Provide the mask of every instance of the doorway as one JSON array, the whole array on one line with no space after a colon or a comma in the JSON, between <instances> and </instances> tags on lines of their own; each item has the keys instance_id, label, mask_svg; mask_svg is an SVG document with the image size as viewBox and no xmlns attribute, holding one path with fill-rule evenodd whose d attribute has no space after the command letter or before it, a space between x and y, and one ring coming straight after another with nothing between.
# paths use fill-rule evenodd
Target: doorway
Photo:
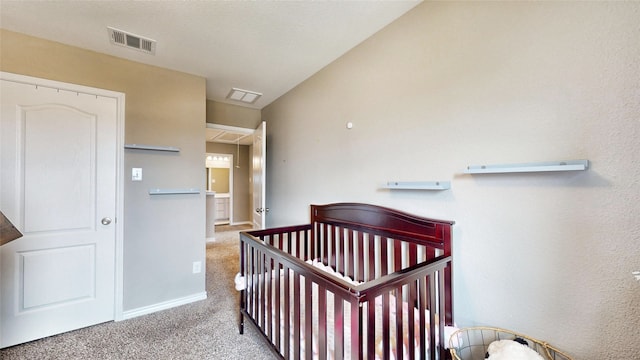
<instances>
[{"instance_id":1,"label":"doorway","mask_svg":"<svg viewBox=\"0 0 640 360\"><path fill-rule=\"evenodd\" d=\"M215 225L224 225L233 223L233 176L232 165L234 162L234 154L207 153L205 162L206 170L206 175L207 193L213 192L215 207L214 214L207 214L207 218L213 216Z\"/></svg>"}]
</instances>

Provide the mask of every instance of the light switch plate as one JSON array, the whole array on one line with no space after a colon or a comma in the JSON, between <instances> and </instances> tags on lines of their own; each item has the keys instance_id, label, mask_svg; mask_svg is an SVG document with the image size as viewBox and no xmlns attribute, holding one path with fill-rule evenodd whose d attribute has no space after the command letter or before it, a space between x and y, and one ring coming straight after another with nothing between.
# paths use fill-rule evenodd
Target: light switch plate
<instances>
[{"instance_id":1,"label":"light switch plate","mask_svg":"<svg viewBox=\"0 0 640 360\"><path fill-rule=\"evenodd\" d=\"M142 181L142 168L132 168L132 181Z\"/></svg>"}]
</instances>

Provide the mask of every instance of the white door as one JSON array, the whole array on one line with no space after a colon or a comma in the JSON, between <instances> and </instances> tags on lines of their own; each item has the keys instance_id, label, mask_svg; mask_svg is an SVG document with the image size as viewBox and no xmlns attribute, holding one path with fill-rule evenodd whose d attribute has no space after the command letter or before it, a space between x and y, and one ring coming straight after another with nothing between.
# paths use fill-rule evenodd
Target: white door
<instances>
[{"instance_id":1,"label":"white door","mask_svg":"<svg viewBox=\"0 0 640 360\"><path fill-rule=\"evenodd\" d=\"M0 348L115 319L115 267L117 175L118 106L116 98L65 90L49 85L58 83L43 81L37 85L8 80L6 76L1 81L0 132L0 209L25 236L0 247Z\"/></svg>"},{"instance_id":2,"label":"white door","mask_svg":"<svg viewBox=\"0 0 640 360\"><path fill-rule=\"evenodd\" d=\"M266 192L266 122L264 121L254 130L253 147L253 158L252 162L253 172L253 225L255 229L264 229L266 213L269 209L265 206Z\"/></svg>"}]
</instances>

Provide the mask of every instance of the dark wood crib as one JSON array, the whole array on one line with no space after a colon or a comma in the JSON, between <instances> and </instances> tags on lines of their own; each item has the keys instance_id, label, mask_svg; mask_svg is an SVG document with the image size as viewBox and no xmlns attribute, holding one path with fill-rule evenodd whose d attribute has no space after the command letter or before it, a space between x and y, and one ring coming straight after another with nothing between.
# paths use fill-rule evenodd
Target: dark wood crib
<instances>
[{"instance_id":1,"label":"dark wood crib","mask_svg":"<svg viewBox=\"0 0 640 360\"><path fill-rule=\"evenodd\" d=\"M452 286L451 221L434 220L375 205L352 203L337 203L326 205L311 205L311 224L242 232L240 236L240 281L243 285L240 294L240 334L244 331L244 318L248 318L272 345L274 352L287 359L347 359L445 359L448 355L444 333L445 326L453 325Z\"/></svg>"}]
</instances>

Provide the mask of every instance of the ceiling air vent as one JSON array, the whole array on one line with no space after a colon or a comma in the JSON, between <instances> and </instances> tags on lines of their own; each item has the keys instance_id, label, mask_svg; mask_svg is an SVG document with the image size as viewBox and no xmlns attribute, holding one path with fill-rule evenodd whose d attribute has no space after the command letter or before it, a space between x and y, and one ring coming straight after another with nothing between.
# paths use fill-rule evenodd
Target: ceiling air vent
<instances>
[{"instance_id":1,"label":"ceiling air vent","mask_svg":"<svg viewBox=\"0 0 640 360\"><path fill-rule=\"evenodd\" d=\"M130 48L154 55L155 55L156 41L151 39L146 38L130 33L120 30L114 28L108 27L110 42L113 44Z\"/></svg>"}]
</instances>

